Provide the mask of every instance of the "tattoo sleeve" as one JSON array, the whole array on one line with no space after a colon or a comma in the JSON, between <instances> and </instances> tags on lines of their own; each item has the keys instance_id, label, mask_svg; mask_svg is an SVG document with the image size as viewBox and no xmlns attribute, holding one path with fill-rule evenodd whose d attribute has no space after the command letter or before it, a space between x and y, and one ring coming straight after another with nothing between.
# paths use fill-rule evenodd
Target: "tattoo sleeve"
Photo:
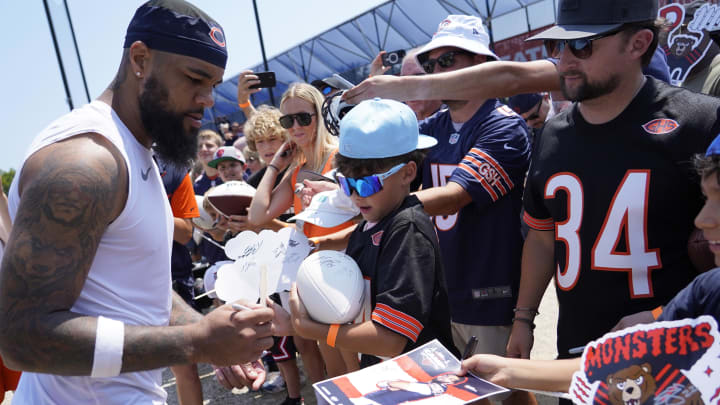
<instances>
[{"instance_id":1,"label":"tattoo sleeve","mask_svg":"<svg viewBox=\"0 0 720 405\"><path fill-rule=\"evenodd\" d=\"M127 198L127 169L120 153L101 136L87 134L48 146L35 153L25 164L21 179L22 195L0 271L0 347L7 364L22 370L64 375L89 375L92 367L97 319L70 311L82 289L101 238L107 227L121 211ZM126 326L122 372L156 368L188 361L183 346L190 343L186 328Z\"/></svg>"}]
</instances>

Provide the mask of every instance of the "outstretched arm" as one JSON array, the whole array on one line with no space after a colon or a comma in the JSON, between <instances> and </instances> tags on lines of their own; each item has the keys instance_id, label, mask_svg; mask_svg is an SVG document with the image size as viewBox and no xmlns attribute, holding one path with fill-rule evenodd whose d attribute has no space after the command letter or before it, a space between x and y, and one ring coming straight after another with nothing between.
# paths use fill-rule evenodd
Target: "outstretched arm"
<instances>
[{"instance_id":1,"label":"outstretched arm","mask_svg":"<svg viewBox=\"0 0 720 405\"><path fill-rule=\"evenodd\" d=\"M399 101L422 100L459 100L482 99L511 96L516 94L525 93L560 90L560 81L554 64L546 59L528 62L492 61L450 72L417 76L404 76L400 77L387 75L375 76L367 79L344 94L344 99L352 104L375 97L395 99Z\"/></svg>"},{"instance_id":2,"label":"outstretched arm","mask_svg":"<svg viewBox=\"0 0 720 405\"><path fill-rule=\"evenodd\" d=\"M82 289L101 238L107 227L121 212L126 201L128 183L126 166L117 149L103 137L95 134L84 134L43 148L28 159L19 180L21 199L0 273L0 349L7 364L15 369L63 375L89 375L92 367L98 318L75 313L71 309ZM234 311L228 306L223 306L192 325L161 327L125 325L121 372L159 368L170 365L202 361L226 364L255 360L271 343L269 325L259 325L272 319L271 310Z\"/></svg>"},{"instance_id":3,"label":"outstretched arm","mask_svg":"<svg viewBox=\"0 0 720 405\"><path fill-rule=\"evenodd\" d=\"M474 356L467 360L463 361L461 375L470 372L493 383L509 388L564 392L568 392L571 382L573 373L581 369L581 362L580 358L557 360L536 360L507 358L498 356L481 354Z\"/></svg>"}]
</instances>

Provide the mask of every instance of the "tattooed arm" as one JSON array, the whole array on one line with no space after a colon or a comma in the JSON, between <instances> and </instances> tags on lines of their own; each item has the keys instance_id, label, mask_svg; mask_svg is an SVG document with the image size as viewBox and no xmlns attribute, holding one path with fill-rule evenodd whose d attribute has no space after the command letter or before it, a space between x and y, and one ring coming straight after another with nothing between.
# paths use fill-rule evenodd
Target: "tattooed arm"
<instances>
[{"instance_id":1,"label":"tattooed arm","mask_svg":"<svg viewBox=\"0 0 720 405\"><path fill-rule=\"evenodd\" d=\"M127 199L128 178L125 163L118 150L103 137L95 134L84 134L46 147L36 152L25 162L19 182L20 203L0 272L0 348L6 364L15 369L63 375L89 375L92 367L97 319L70 311L81 291L101 238L107 227L121 212ZM186 312L174 310L173 323L196 322L180 326L159 327L126 325L125 330L122 372L159 368L170 365L195 362L209 362L221 365L246 362L258 358L262 351L272 345L270 326L272 311L268 309L236 312L226 305L201 318L188 318Z\"/></svg>"}]
</instances>

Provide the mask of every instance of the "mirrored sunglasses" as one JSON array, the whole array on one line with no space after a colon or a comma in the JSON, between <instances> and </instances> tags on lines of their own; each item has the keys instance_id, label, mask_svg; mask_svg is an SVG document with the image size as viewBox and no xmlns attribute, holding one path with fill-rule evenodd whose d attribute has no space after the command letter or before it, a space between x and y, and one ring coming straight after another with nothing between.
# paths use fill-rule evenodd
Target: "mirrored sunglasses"
<instances>
[{"instance_id":1,"label":"mirrored sunglasses","mask_svg":"<svg viewBox=\"0 0 720 405\"><path fill-rule=\"evenodd\" d=\"M408 163L402 163L395 166L386 172L385 173L372 175L359 178L349 178L344 176L340 173L336 173L335 177L342 190L347 196L351 196L354 189L360 197L368 197L382 190L384 181L386 179L397 172Z\"/></svg>"},{"instance_id":2,"label":"mirrored sunglasses","mask_svg":"<svg viewBox=\"0 0 720 405\"><path fill-rule=\"evenodd\" d=\"M565 40L545 40L544 43L545 48L548 55L553 58L559 58L566 46L577 59L587 59L592 55L593 47L592 42L599 39L615 35L622 30L616 30L603 34L588 38Z\"/></svg>"}]
</instances>

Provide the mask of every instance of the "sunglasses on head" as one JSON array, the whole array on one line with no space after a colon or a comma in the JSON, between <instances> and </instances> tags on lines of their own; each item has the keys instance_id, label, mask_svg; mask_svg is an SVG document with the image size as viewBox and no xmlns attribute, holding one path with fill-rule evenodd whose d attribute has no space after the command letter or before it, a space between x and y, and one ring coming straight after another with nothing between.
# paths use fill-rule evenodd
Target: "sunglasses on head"
<instances>
[{"instance_id":1,"label":"sunglasses on head","mask_svg":"<svg viewBox=\"0 0 720 405\"><path fill-rule=\"evenodd\" d=\"M368 197L382 190L384 180L400 170L407 163L402 163L395 166L386 172L385 173L372 175L359 178L348 178L339 173L335 173L335 177L343 192L348 196L352 195L353 189L361 197Z\"/></svg>"},{"instance_id":2,"label":"sunglasses on head","mask_svg":"<svg viewBox=\"0 0 720 405\"><path fill-rule=\"evenodd\" d=\"M304 112L293 114L283 115L279 119L280 124L283 128L288 129L293 126L293 121L295 121L301 126L307 126L311 124L312 118L315 114Z\"/></svg>"},{"instance_id":3,"label":"sunglasses on head","mask_svg":"<svg viewBox=\"0 0 720 405\"><path fill-rule=\"evenodd\" d=\"M567 40L545 40L544 43L545 48L548 55L553 58L559 58L566 46L566 45L575 57L579 59L588 59L592 54L592 48L593 50L592 42L596 40L618 34L622 30L616 30L607 33L587 38Z\"/></svg>"},{"instance_id":4,"label":"sunglasses on head","mask_svg":"<svg viewBox=\"0 0 720 405\"><path fill-rule=\"evenodd\" d=\"M470 53L466 51L458 50L456 51L450 51L445 53L441 55L435 59L428 59L422 62L422 67L425 72L429 74L434 72L436 62L441 68L448 68L452 67L455 63L455 57L458 55L469 55Z\"/></svg>"}]
</instances>

